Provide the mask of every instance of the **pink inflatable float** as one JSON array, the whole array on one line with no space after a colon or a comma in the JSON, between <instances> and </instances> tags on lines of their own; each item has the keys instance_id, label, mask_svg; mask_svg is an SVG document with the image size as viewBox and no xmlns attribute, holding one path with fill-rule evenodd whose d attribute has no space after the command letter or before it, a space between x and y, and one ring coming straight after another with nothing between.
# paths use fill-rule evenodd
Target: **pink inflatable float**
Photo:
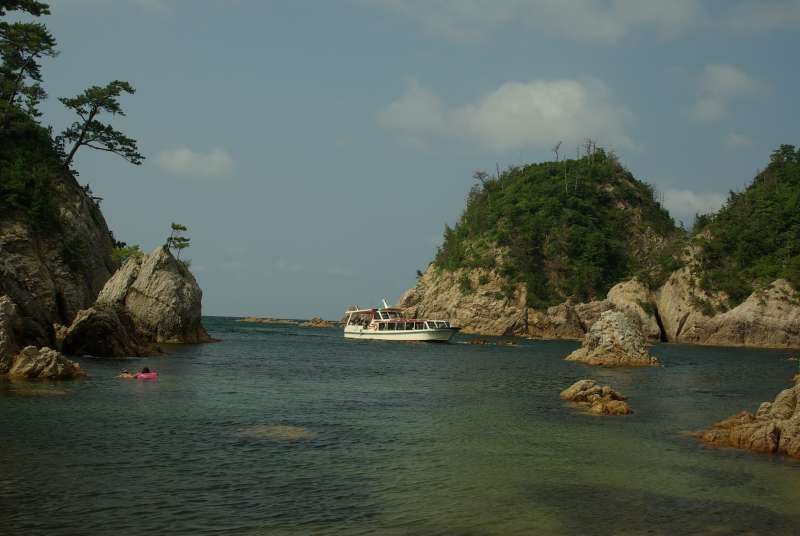
<instances>
[{"instance_id":1,"label":"pink inflatable float","mask_svg":"<svg viewBox=\"0 0 800 536\"><path fill-rule=\"evenodd\" d=\"M139 372L141 373L137 373L134 377L135 379L148 380L153 380L157 379L158 375L157 372L149 372L145 373Z\"/></svg>"}]
</instances>

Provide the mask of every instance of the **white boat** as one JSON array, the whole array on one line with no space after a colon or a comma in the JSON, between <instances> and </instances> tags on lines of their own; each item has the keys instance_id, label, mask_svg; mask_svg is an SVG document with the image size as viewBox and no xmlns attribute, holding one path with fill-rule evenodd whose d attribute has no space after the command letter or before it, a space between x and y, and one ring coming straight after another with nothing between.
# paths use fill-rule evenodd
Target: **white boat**
<instances>
[{"instance_id":1,"label":"white boat","mask_svg":"<svg viewBox=\"0 0 800 536\"><path fill-rule=\"evenodd\" d=\"M389 307L384 299L382 308L362 309L347 310L344 331L344 338L383 340L447 342L460 328L454 327L446 320L414 319L402 317L402 309Z\"/></svg>"}]
</instances>

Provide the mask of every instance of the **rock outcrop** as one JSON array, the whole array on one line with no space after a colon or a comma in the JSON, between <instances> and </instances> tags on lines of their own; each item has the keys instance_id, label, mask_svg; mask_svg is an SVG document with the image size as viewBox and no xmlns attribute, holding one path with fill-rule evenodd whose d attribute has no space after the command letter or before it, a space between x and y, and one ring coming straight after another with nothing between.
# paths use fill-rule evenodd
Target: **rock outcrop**
<instances>
[{"instance_id":1,"label":"rock outcrop","mask_svg":"<svg viewBox=\"0 0 800 536\"><path fill-rule=\"evenodd\" d=\"M6 296L0 296L0 375L7 374L12 365L12 358L18 353L19 349L17 341L17 334L21 326L21 323L16 306L11 299Z\"/></svg>"},{"instance_id":2,"label":"rock outcrop","mask_svg":"<svg viewBox=\"0 0 800 536\"><path fill-rule=\"evenodd\" d=\"M96 202L82 189L70 174L51 179L52 202L58 209L58 224L51 229L41 230L32 226L24 214L14 211L0 211L0 295L6 295L17 305L22 322L20 337L27 344L46 345L54 343L52 324L57 323L69 325L79 310L91 306L100 290L116 268L111 256L113 245L111 235Z\"/></svg>"},{"instance_id":3,"label":"rock outcrop","mask_svg":"<svg viewBox=\"0 0 800 536\"><path fill-rule=\"evenodd\" d=\"M600 386L595 380L589 379L584 379L576 382L571 386L560 393L560 397L565 400L578 404L586 408L590 413L598 415L625 415L633 413L630 407L625 401L627 398L614 390L609 386Z\"/></svg>"},{"instance_id":4,"label":"rock outcrop","mask_svg":"<svg viewBox=\"0 0 800 536\"><path fill-rule=\"evenodd\" d=\"M102 289L94 306L79 313L66 335L63 345L65 352L79 355L88 354L99 356L147 355L155 352L155 343L198 343L214 341L208 335L201 323L201 306L202 292L191 273L185 266L174 258L167 248L160 247L149 254L130 258L113 276Z\"/></svg>"},{"instance_id":5,"label":"rock outcrop","mask_svg":"<svg viewBox=\"0 0 800 536\"><path fill-rule=\"evenodd\" d=\"M644 337L638 323L621 311L605 311L591 327L585 336L581 347L565 358L570 361L577 361L592 365L615 366L638 366L659 365L659 361L648 353Z\"/></svg>"},{"instance_id":6,"label":"rock outcrop","mask_svg":"<svg viewBox=\"0 0 800 536\"><path fill-rule=\"evenodd\" d=\"M656 310L652 303L651 291L635 278L616 285L610 289L607 295L607 301L614 305L615 309L624 312L630 317L638 321L646 340L653 342L661 341L662 335L655 312Z\"/></svg>"},{"instance_id":7,"label":"rock outcrop","mask_svg":"<svg viewBox=\"0 0 800 536\"><path fill-rule=\"evenodd\" d=\"M319 328L335 328L340 325L336 322L325 320L320 317L314 317L308 321L299 324L300 327Z\"/></svg>"},{"instance_id":8,"label":"rock outcrop","mask_svg":"<svg viewBox=\"0 0 800 536\"><path fill-rule=\"evenodd\" d=\"M86 372L76 363L68 359L55 350L46 347L38 348L34 346L27 346L13 358L12 365L7 376L16 379L48 379L52 380L73 379L86 376Z\"/></svg>"},{"instance_id":9,"label":"rock outcrop","mask_svg":"<svg viewBox=\"0 0 800 536\"><path fill-rule=\"evenodd\" d=\"M773 402L762 402L755 415L745 411L715 424L710 429L699 435L702 441L707 445L745 449L756 452L783 454L800 459L800 383L796 383L793 387L782 391Z\"/></svg>"},{"instance_id":10,"label":"rock outcrop","mask_svg":"<svg viewBox=\"0 0 800 536\"><path fill-rule=\"evenodd\" d=\"M404 308L404 314L409 317L439 319L449 320L453 325L461 327L463 332L499 336L525 333L527 324L526 294L523 285L516 285L513 289L508 289L504 279L493 270L486 269L460 270L453 272L438 270L431 264L415 286L404 293L398 302L398 307Z\"/></svg>"}]
</instances>

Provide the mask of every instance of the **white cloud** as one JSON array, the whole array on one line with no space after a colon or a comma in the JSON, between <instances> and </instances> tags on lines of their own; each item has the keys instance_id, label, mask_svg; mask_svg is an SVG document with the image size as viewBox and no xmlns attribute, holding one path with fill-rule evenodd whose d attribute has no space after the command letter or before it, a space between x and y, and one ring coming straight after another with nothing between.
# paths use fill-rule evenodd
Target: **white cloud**
<instances>
[{"instance_id":1,"label":"white cloud","mask_svg":"<svg viewBox=\"0 0 800 536\"><path fill-rule=\"evenodd\" d=\"M753 140L749 137L745 135L736 133L731 133L725 137L724 142L728 146L734 148L750 148L754 146Z\"/></svg>"},{"instance_id":2,"label":"white cloud","mask_svg":"<svg viewBox=\"0 0 800 536\"><path fill-rule=\"evenodd\" d=\"M449 108L433 93L412 79L405 94L377 113L377 121L382 126L422 135L463 136L477 141L482 145L496 151L503 151L527 146L538 147L549 147L558 140L573 144L587 137L596 138L602 143L630 147L634 145L624 129L633 118L629 111L613 103L608 88L598 80L579 81L573 80L537 80L529 82L509 82L468 104Z\"/></svg>"},{"instance_id":3,"label":"white cloud","mask_svg":"<svg viewBox=\"0 0 800 536\"><path fill-rule=\"evenodd\" d=\"M528 29L540 30L585 41L612 41L622 38L636 26L642 25L652 27L662 33L672 34L694 24L703 18L704 8L699 0L612 0L608 2L598 2L594 0L377 0L378 4L414 20L428 33L454 39L469 39L482 38L501 27L516 24Z\"/></svg>"},{"instance_id":4,"label":"white cloud","mask_svg":"<svg viewBox=\"0 0 800 536\"><path fill-rule=\"evenodd\" d=\"M197 152L185 147L159 152L157 163L161 168L171 173L178 175L200 177L228 177L233 173L234 161L225 149L215 148L207 152Z\"/></svg>"},{"instance_id":5,"label":"white cloud","mask_svg":"<svg viewBox=\"0 0 800 536\"><path fill-rule=\"evenodd\" d=\"M687 225L691 224L696 214L705 214L717 211L725 202L726 196L720 193L699 193L689 190L666 190L664 193L664 206L676 220L681 220Z\"/></svg>"},{"instance_id":6,"label":"white cloud","mask_svg":"<svg viewBox=\"0 0 800 536\"><path fill-rule=\"evenodd\" d=\"M742 70L734 66L725 64L710 64L705 67L703 72L699 79L699 96L691 111L691 115L696 119L706 121L718 120L727 117L730 100L766 95L769 91L769 86L764 82L756 79Z\"/></svg>"}]
</instances>

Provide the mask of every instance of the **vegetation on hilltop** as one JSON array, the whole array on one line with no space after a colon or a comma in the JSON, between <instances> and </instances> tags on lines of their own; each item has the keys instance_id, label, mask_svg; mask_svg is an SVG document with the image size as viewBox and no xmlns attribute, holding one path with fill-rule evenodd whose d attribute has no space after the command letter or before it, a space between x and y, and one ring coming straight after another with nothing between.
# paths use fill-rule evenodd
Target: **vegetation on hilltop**
<instances>
[{"instance_id":1,"label":"vegetation on hilltop","mask_svg":"<svg viewBox=\"0 0 800 536\"><path fill-rule=\"evenodd\" d=\"M703 272L699 283L707 290L724 291L729 297L731 307L740 303L755 290L779 278L786 278L796 289L800 289L800 151L791 145L781 145L771 156L769 166L755 177L751 185L741 192L731 192L726 203L716 214L698 217L695 227L702 250L699 261Z\"/></svg>"},{"instance_id":2,"label":"vegetation on hilltop","mask_svg":"<svg viewBox=\"0 0 800 536\"><path fill-rule=\"evenodd\" d=\"M658 201L653 187L636 179L619 162L614 154L589 145L583 158L512 167L492 178L479 171L474 177L480 181L469 193L466 207L455 227L445 226L444 241L434 260L435 267L450 271L462 268L494 268L509 280L509 293L515 283L526 283L528 304L533 307L545 307L571 297L583 301L604 297L611 286L634 275L652 287L657 287L678 265L678 253L683 233ZM498 248L504 251L502 266L496 266Z\"/></svg>"}]
</instances>

